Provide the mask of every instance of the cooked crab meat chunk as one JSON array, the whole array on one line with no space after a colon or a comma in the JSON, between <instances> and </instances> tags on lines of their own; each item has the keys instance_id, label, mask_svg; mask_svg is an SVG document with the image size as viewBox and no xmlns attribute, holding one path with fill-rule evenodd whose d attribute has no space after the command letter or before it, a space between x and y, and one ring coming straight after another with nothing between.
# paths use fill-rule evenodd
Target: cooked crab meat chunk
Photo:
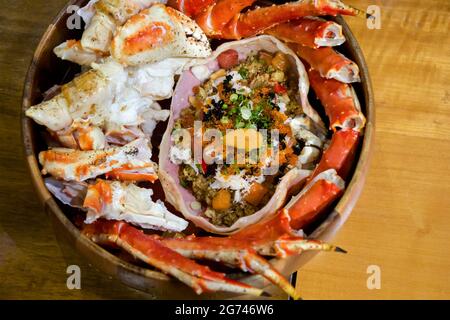
<instances>
[{"instance_id":1,"label":"cooked crab meat chunk","mask_svg":"<svg viewBox=\"0 0 450 320\"><path fill-rule=\"evenodd\" d=\"M39 155L39 161L43 168L42 173L51 175L55 177L69 181L84 181L117 170L124 170L152 168L154 174L156 177L156 165L151 160L151 151L147 139L138 139L122 147L109 148L104 150L82 151L64 148L56 148L41 152Z\"/></svg>"},{"instance_id":2,"label":"cooked crab meat chunk","mask_svg":"<svg viewBox=\"0 0 450 320\"><path fill-rule=\"evenodd\" d=\"M94 184L89 186L83 206L88 209L85 223L91 223L100 218L119 221L122 220L134 224L146 229L170 230L176 232L182 232L187 226L189 222L169 212L161 200L152 201L153 190L149 189L141 188L133 184L129 184L118 182L110 182L103 180L99 180Z\"/></svg>"}]
</instances>

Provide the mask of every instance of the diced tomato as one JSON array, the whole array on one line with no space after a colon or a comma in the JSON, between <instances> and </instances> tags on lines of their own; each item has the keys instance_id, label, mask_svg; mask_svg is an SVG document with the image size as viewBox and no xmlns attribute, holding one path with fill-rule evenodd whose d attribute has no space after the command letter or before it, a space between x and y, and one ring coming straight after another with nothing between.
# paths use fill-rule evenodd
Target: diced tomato
<instances>
[{"instance_id":1,"label":"diced tomato","mask_svg":"<svg viewBox=\"0 0 450 320\"><path fill-rule=\"evenodd\" d=\"M279 94L286 93L287 91L286 87L285 87L279 83L276 83L274 87L274 89L275 93Z\"/></svg>"},{"instance_id":2,"label":"diced tomato","mask_svg":"<svg viewBox=\"0 0 450 320\"><path fill-rule=\"evenodd\" d=\"M204 160L203 158L202 161L201 165L203 173L206 174L207 170L207 165L205 161Z\"/></svg>"},{"instance_id":3,"label":"diced tomato","mask_svg":"<svg viewBox=\"0 0 450 320\"><path fill-rule=\"evenodd\" d=\"M224 69L229 69L237 65L238 63L238 53L236 50L230 49L221 53L217 58L219 66Z\"/></svg>"}]
</instances>

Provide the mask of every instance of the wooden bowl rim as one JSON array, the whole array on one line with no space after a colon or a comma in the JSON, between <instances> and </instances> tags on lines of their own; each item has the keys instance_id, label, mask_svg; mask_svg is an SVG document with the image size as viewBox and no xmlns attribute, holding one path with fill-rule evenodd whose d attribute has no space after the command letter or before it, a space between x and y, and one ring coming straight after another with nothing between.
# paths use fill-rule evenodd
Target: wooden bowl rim
<instances>
[{"instance_id":1,"label":"wooden bowl rim","mask_svg":"<svg viewBox=\"0 0 450 320\"><path fill-rule=\"evenodd\" d=\"M66 216L45 186L34 150L32 135L32 120L25 116L25 110L29 108L32 91L31 85L35 76L36 66L49 38L56 28L57 23L67 14L67 8L71 5L85 1L83 0L70 0L53 20L42 37L34 53L26 78L23 94L21 119L22 135L27 163L31 174L33 184L40 200L43 204L46 212L67 230L70 237L74 239L76 249L95 263L100 259L108 264L112 264L111 268L104 268L105 264L101 263L100 268L109 273L114 273L116 277L118 270L131 278L135 275L156 280L168 280L167 276L160 272L136 266L117 257L93 242L81 233ZM349 216L362 190L371 159L374 139L375 111L373 90L366 62L362 51L352 32L343 18L339 16L335 18L338 23L342 25L348 44L361 71L361 85L363 89L365 115L367 120L362 145L354 172L351 179L346 188L345 192L324 222L315 230L311 236L329 242ZM273 259L274 265L286 276L294 272L312 258L317 253L310 252L286 259ZM261 282L261 276L249 275L240 280L248 283ZM122 275L119 280L133 286L132 282L127 282ZM207 294L201 297L223 297L216 294L212 295ZM264 281L264 285L270 284Z\"/></svg>"}]
</instances>

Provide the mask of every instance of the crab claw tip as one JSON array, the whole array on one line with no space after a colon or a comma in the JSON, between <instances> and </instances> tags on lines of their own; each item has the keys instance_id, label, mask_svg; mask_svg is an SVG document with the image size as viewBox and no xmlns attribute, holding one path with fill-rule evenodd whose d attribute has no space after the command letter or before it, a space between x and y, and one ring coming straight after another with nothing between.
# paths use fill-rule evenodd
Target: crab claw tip
<instances>
[{"instance_id":1,"label":"crab claw tip","mask_svg":"<svg viewBox=\"0 0 450 320\"><path fill-rule=\"evenodd\" d=\"M346 254L347 252L347 251L341 248L336 246L334 249L335 252L343 253Z\"/></svg>"},{"instance_id":2,"label":"crab claw tip","mask_svg":"<svg viewBox=\"0 0 450 320\"><path fill-rule=\"evenodd\" d=\"M365 11L352 6L349 6L355 13L356 16L363 17L367 19L372 17L372 15L368 13L365 12Z\"/></svg>"}]
</instances>

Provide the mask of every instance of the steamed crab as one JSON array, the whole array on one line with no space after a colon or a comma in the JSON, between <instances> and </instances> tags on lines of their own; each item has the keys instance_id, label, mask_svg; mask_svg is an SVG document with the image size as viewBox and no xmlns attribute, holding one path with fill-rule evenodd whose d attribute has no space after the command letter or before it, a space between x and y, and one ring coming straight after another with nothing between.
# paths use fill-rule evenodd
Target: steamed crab
<instances>
[{"instance_id":1,"label":"steamed crab","mask_svg":"<svg viewBox=\"0 0 450 320\"><path fill-rule=\"evenodd\" d=\"M244 271L259 274L280 287L292 297L297 298L294 288L264 257L284 258L307 250L344 251L332 245L306 238L302 230L318 217L342 194L365 123L357 97L350 83L359 81L359 66L331 48L345 42L340 25L317 17L338 14L356 15L362 13L336 0L300 1L274 6L253 8L242 13L243 9L254 5L254 0L199 0L169 1L170 8L157 1L131 0L127 1L93 0L80 12L88 23L81 40L69 40L54 49L58 57L91 67L46 101L29 109L26 114L50 131L64 148L53 148L38 155L44 173L53 175L45 181L50 191L65 204L77 207L87 212L82 232L97 243L117 246L193 288L199 294L205 291L227 291L263 296L265 291L231 279L193 260L213 260ZM280 193L279 205L270 207L261 215L225 232L208 227L208 217L182 210L184 200L176 196L178 186L173 184L166 169L162 176L157 164L152 162L149 141L156 122L166 120L170 112L160 108L157 101L171 97L175 75L182 75L174 96L186 89L182 84L188 74L211 54L208 38L234 40L253 37L234 44L235 48L266 41L280 43L296 62L299 70L301 103L310 119L323 129L323 123L308 101L309 83L324 108L333 134L313 171L299 171L286 190L294 186L301 191L289 200L289 192ZM198 226L227 237L185 235L171 238L144 232L138 228L180 232L188 225L186 220L171 213L161 201L153 202L151 190L135 185L138 181L155 182L159 177L163 179L166 195L185 217ZM171 113L178 107L173 99Z\"/></svg>"}]
</instances>

